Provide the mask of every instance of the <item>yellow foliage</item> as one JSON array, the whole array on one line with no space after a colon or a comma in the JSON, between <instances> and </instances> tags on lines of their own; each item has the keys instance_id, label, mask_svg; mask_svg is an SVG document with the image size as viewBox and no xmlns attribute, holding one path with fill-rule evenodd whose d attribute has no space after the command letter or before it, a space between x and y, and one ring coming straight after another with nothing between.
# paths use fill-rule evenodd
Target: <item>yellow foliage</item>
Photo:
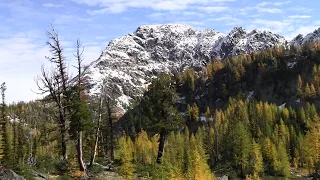
<instances>
[{"instance_id":1,"label":"yellow foliage","mask_svg":"<svg viewBox=\"0 0 320 180\"><path fill-rule=\"evenodd\" d=\"M135 151L137 155L137 160L144 164L151 164L152 160L152 152L153 144L149 139L147 133L144 131L143 131L139 133L135 142Z\"/></svg>"},{"instance_id":2,"label":"yellow foliage","mask_svg":"<svg viewBox=\"0 0 320 180\"><path fill-rule=\"evenodd\" d=\"M127 179L133 179L134 166L132 162L133 158L134 147L133 143L131 139L125 135L123 135L119 140L119 150L116 155L116 157L120 160L121 164L120 168L119 169L120 174L124 176Z\"/></svg>"},{"instance_id":3,"label":"yellow foliage","mask_svg":"<svg viewBox=\"0 0 320 180\"><path fill-rule=\"evenodd\" d=\"M71 172L70 176L75 179L81 177L85 176L85 172L83 171L75 170L77 171Z\"/></svg>"},{"instance_id":4,"label":"yellow foliage","mask_svg":"<svg viewBox=\"0 0 320 180\"><path fill-rule=\"evenodd\" d=\"M190 141L190 157L192 161L191 164L191 168L188 174L187 175L190 179L201 180L213 180L214 178L214 176L206 162L206 160L201 158L198 148L199 148L196 143L195 137L192 134Z\"/></svg>"}]
</instances>

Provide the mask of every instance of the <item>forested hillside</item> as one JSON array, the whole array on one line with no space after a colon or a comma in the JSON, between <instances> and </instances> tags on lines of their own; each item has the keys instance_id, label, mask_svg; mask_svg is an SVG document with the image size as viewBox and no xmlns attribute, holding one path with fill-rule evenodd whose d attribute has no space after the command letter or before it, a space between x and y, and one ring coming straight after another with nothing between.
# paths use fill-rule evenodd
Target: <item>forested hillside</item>
<instances>
[{"instance_id":1,"label":"forested hillside","mask_svg":"<svg viewBox=\"0 0 320 180\"><path fill-rule=\"evenodd\" d=\"M224 63L216 59L200 72L190 69L181 74L176 74L167 80L180 97L176 100L176 107L183 115L186 123L174 129L165 129L177 121L173 118L164 118L174 114L173 102L167 102L167 99L174 99L167 92L165 83L161 82L165 88L151 86L142 99L141 103L123 117L122 127L133 137L142 129L147 130L152 135L160 133L161 139L161 129L167 134L168 142L165 156L171 156L172 151L179 154L177 150L171 148L183 150L183 145L178 145L177 139L186 131L190 133L189 137L195 136L197 144L203 146L196 150L200 152L204 150L204 155L200 159L205 159L210 167L214 170L225 168L231 168L238 177L250 177L256 179L265 175L285 177L291 177L290 169L307 169L310 173L319 168L320 151L319 146L320 141L319 132L319 71L320 53L319 45L313 42L303 47L297 46L288 48L280 47L250 54L233 57ZM187 178L188 174L175 171L176 176ZM176 166L171 161L165 167ZM160 81L165 81L166 78L160 78L153 83ZM153 106L157 103L161 106ZM159 129L150 128L155 126ZM166 115L162 117L163 111ZM178 156L175 162L179 160Z\"/></svg>"},{"instance_id":2,"label":"forested hillside","mask_svg":"<svg viewBox=\"0 0 320 180\"><path fill-rule=\"evenodd\" d=\"M146 92L131 107L125 114L119 113L114 99L111 94L107 94L108 84L100 87L100 92L96 95L90 94L88 67L83 64L83 49L78 39L75 56L77 62L74 66L77 72L74 77L69 73L63 49L57 32L53 29L47 33L49 39L47 44L52 55L47 58L53 68L47 71L42 66L42 73L38 78L39 93L43 94L44 98L34 102L23 102L7 104L5 99L6 85L2 83L1 90L2 99L1 108L1 165L11 169L28 179L33 179L38 176L48 176L59 179L96 178L99 174L113 171L119 174L115 179L186 179L209 180L224 175L235 178L258 179L273 176L277 178L293 178L297 175L294 171L312 175L316 178L316 172L320 167L320 116L319 112L320 82L320 44L312 42L304 46L278 47L248 54L232 57L223 62L219 59L214 59L200 71L189 68L182 73L170 74L162 74L153 79Z\"/></svg>"}]
</instances>

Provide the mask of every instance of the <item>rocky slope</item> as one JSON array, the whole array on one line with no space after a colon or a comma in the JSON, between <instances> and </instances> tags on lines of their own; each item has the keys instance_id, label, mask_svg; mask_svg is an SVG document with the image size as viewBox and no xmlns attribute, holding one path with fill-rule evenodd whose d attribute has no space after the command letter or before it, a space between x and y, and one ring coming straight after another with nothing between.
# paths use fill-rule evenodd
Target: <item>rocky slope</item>
<instances>
[{"instance_id":1,"label":"rocky slope","mask_svg":"<svg viewBox=\"0 0 320 180\"><path fill-rule=\"evenodd\" d=\"M95 83L92 89L92 93L99 93L102 85L106 85L105 93L115 98L118 106L125 110L129 105L131 101L141 95L146 89L151 78L162 72L168 72L183 71L185 68L192 67L199 69L209 61L215 57L225 60L229 57L272 47L279 45L286 45L288 42L281 36L270 32L255 30L247 32L240 27L236 27L227 35L221 33L214 30L208 30L196 31L193 27L179 24L167 24L163 25L152 25L140 26L134 33L112 40L98 59L91 64L91 82ZM301 44L311 39L320 39L320 29L319 29L305 37L301 36L296 38L292 42Z\"/></svg>"},{"instance_id":2,"label":"rocky slope","mask_svg":"<svg viewBox=\"0 0 320 180\"><path fill-rule=\"evenodd\" d=\"M0 180L25 180L25 178L24 178L21 176L20 176L10 169L0 168Z\"/></svg>"},{"instance_id":3,"label":"rocky slope","mask_svg":"<svg viewBox=\"0 0 320 180\"><path fill-rule=\"evenodd\" d=\"M303 45L312 41L316 42L320 42L320 28L317 29L310 33L305 36L304 36L301 34L297 35L291 42L291 44L297 45L300 44L298 45Z\"/></svg>"}]
</instances>

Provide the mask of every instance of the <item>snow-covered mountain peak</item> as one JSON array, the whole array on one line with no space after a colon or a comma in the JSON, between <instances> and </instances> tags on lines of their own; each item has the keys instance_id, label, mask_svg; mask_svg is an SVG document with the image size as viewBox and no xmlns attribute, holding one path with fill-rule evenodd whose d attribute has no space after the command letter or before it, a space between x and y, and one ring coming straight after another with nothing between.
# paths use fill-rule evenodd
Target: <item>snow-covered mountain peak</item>
<instances>
[{"instance_id":1,"label":"snow-covered mountain peak","mask_svg":"<svg viewBox=\"0 0 320 180\"><path fill-rule=\"evenodd\" d=\"M228 35L218 40L213 46L213 50L212 55L218 57L223 60L225 60L229 57L234 56L241 54L244 54L255 51L269 48L280 45L286 45L286 40L282 36L265 31L253 30L248 34L243 28L239 27L235 27Z\"/></svg>"},{"instance_id":2,"label":"snow-covered mountain peak","mask_svg":"<svg viewBox=\"0 0 320 180\"><path fill-rule=\"evenodd\" d=\"M161 24L159 25L146 25L138 27L136 31L119 38L112 40L102 53L99 59L91 64L92 80L95 83L92 92L98 92L101 85L106 85L106 93L116 99L117 106L125 109L130 103L144 92L150 82L150 79L160 73L167 72L180 72L189 67L194 67L199 70L215 57L225 60L232 56L248 53L281 45L286 45L287 41L282 36L267 31L253 30L249 33L241 27L235 27L230 33L225 34L212 30L207 29L203 30L196 30L192 27L188 25L178 24ZM299 36L299 44L308 39L320 39L320 28L312 33L308 34L305 38Z\"/></svg>"},{"instance_id":3,"label":"snow-covered mountain peak","mask_svg":"<svg viewBox=\"0 0 320 180\"><path fill-rule=\"evenodd\" d=\"M135 30L135 35L136 35L144 39L151 38L159 37L168 35L172 34L177 35L182 35L192 33L194 34L195 33L195 29L191 26L180 24L161 24L157 25L145 25L138 27L136 31Z\"/></svg>"},{"instance_id":4,"label":"snow-covered mountain peak","mask_svg":"<svg viewBox=\"0 0 320 180\"><path fill-rule=\"evenodd\" d=\"M244 37L247 33L242 27L234 27L228 35L228 37L233 38L240 38Z\"/></svg>"},{"instance_id":5,"label":"snow-covered mountain peak","mask_svg":"<svg viewBox=\"0 0 320 180\"><path fill-rule=\"evenodd\" d=\"M320 28L317 29L313 32L306 35L303 40L302 43L303 44L305 44L312 41L319 42L320 40Z\"/></svg>"},{"instance_id":6,"label":"snow-covered mountain peak","mask_svg":"<svg viewBox=\"0 0 320 180\"><path fill-rule=\"evenodd\" d=\"M308 35L303 36L302 34L297 35L294 39L293 37L292 41L290 43L290 44L295 46L300 45L304 45L308 43L313 41L316 42L320 42L320 28L316 29L312 32L307 34Z\"/></svg>"}]
</instances>

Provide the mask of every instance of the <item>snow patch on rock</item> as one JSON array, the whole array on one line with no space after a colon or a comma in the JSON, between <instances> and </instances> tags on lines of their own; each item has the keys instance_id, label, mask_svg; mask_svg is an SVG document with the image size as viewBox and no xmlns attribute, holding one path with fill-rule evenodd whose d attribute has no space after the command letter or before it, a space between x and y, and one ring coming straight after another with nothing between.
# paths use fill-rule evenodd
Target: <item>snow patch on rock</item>
<instances>
[{"instance_id":1,"label":"snow patch on rock","mask_svg":"<svg viewBox=\"0 0 320 180\"><path fill-rule=\"evenodd\" d=\"M102 86L105 86L105 93L117 100L117 105L125 111L125 107L144 93L151 81L151 79L161 73L176 72L181 72L190 67L194 67L199 70L215 57L225 60L230 57L242 54L247 54L255 51L287 44L287 42L282 36L265 31L254 30L248 33L240 27L236 27L228 34L224 34L216 31L207 29L199 31L190 26L181 24L161 24L159 25L147 25L138 27L136 31L111 41L98 59L90 65L92 87L91 94L99 94ZM319 34L319 30L313 34ZM311 39L311 35L307 37Z\"/></svg>"}]
</instances>

